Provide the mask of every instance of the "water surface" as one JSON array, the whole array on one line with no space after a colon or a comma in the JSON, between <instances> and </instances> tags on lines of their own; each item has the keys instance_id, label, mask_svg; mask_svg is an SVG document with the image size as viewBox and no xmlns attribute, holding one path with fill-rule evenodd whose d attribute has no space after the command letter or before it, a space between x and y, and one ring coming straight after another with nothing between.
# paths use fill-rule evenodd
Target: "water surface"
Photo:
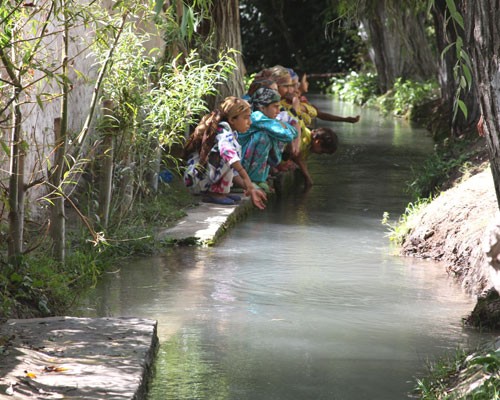
<instances>
[{"instance_id":1,"label":"water surface","mask_svg":"<svg viewBox=\"0 0 500 400\"><path fill-rule=\"evenodd\" d=\"M216 247L206 249L182 248L161 256L133 261L108 275L92 295L95 300L88 314L102 316L138 316L157 319L161 345L149 399L291 400L298 399L386 400L407 398L429 359L454 352L456 346L472 346L480 338L462 327L461 320L473 307L474 301L447 277L443 265L397 256L386 236L386 229L380 222L385 211L395 218L404 211L410 196L403 190L413 167L423 161L433 145L425 130L413 127L404 121L381 117L374 111L360 110L316 96L314 103L339 115L363 115L359 124L318 122L332 127L338 132L341 143L338 153L332 156L311 156L310 165L315 186L307 193L298 190L280 201L272 202L264 212L255 211L244 221L230 231Z\"/></svg>"}]
</instances>

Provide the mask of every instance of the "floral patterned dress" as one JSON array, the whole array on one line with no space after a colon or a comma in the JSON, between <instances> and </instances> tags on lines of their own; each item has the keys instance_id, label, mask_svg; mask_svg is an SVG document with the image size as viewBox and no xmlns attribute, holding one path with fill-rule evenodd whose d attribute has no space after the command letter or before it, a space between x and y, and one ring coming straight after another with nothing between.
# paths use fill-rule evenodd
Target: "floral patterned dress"
<instances>
[{"instance_id":1,"label":"floral patterned dress","mask_svg":"<svg viewBox=\"0 0 500 400\"><path fill-rule=\"evenodd\" d=\"M199 164L200 157L198 152L194 152L189 156L184 174L184 183L191 193L196 194L204 193L208 192L225 194L229 193L232 185L233 177L237 174L231 166L234 162L241 160L241 147L238 141L238 133L232 130L227 122L220 122L217 131L216 142L210 153L207 163L203 166Z\"/></svg>"}]
</instances>

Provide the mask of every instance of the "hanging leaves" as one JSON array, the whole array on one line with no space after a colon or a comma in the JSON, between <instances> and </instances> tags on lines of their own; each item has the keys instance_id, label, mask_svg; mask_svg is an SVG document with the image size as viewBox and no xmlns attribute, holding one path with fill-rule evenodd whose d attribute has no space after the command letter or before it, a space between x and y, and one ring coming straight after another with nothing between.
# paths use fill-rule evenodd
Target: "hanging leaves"
<instances>
[{"instance_id":1,"label":"hanging leaves","mask_svg":"<svg viewBox=\"0 0 500 400\"><path fill-rule=\"evenodd\" d=\"M442 60L447 52L454 48L457 61L453 69L454 77L457 87L454 98L453 107L453 119L455 120L459 109L467 120L468 112L467 106L461 98L463 92L471 89L473 80L472 73L472 65L470 57L465 49L462 35L464 28L464 21L463 17L457 8L454 0L446 0L447 14L445 17L446 24L451 24L455 30L456 36L456 40L445 47L441 54ZM428 0L428 13L434 6L435 0Z\"/></svg>"}]
</instances>

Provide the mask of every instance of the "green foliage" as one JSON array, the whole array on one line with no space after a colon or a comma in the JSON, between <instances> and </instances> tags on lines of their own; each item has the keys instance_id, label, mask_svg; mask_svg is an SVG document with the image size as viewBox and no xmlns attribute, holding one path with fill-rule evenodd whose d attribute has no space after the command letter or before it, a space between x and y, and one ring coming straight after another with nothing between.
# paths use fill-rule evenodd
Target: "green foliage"
<instances>
[{"instance_id":1,"label":"green foliage","mask_svg":"<svg viewBox=\"0 0 500 400\"><path fill-rule=\"evenodd\" d=\"M103 97L113 102L113 120L105 128L113 128L124 131L135 128L139 121L138 115L143 104L143 97L150 87L150 72L154 69L156 62L155 55L159 54L159 49L154 49L148 53L144 45L149 39L149 35L139 33L133 30L133 26L128 25L122 34L116 49L112 64L103 81ZM108 49L107 42L97 42L95 48L94 54L100 64L104 64Z\"/></svg>"},{"instance_id":2,"label":"green foliage","mask_svg":"<svg viewBox=\"0 0 500 400\"><path fill-rule=\"evenodd\" d=\"M457 7L456 0L446 0L446 13L444 17L447 25L451 25L456 35L456 40L448 45L442 52L441 56L443 59L447 52L454 49L456 62L453 68L454 79L457 84L453 105L453 118L455 119L459 109L467 120L468 110L466 105L462 98L463 92L471 90L473 80L472 73L472 62L467 50L464 46L465 31L464 19ZM428 0L428 13L434 6L435 0Z\"/></svg>"},{"instance_id":3,"label":"green foliage","mask_svg":"<svg viewBox=\"0 0 500 400\"><path fill-rule=\"evenodd\" d=\"M334 77L331 81L328 92L333 93L339 100L360 105L366 105L375 107L386 113L391 113L397 116L402 116L408 114L415 106L423 104L435 99L439 96L439 89L437 83L433 81L425 82L416 82L409 80L397 79L392 89L381 96L378 87L377 76L373 73L369 72L363 73L352 72L343 77Z\"/></svg>"},{"instance_id":4,"label":"green foliage","mask_svg":"<svg viewBox=\"0 0 500 400\"><path fill-rule=\"evenodd\" d=\"M243 77L244 81L245 94L247 92L256 75L256 73L252 73L254 74L247 74Z\"/></svg>"},{"instance_id":5,"label":"green foliage","mask_svg":"<svg viewBox=\"0 0 500 400\"><path fill-rule=\"evenodd\" d=\"M331 83L328 89L328 93L333 93L339 100L359 105L363 105L369 103L380 94L378 87L378 83L376 74L370 72L364 73L358 73L353 71L345 76L332 78Z\"/></svg>"},{"instance_id":6,"label":"green foliage","mask_svg":"<svg viewBox=\"0 0 500 400\"><path fill-rule=\"evenodd\" d=\"M220 55L215 63L205 62L200 54L194 51L187 56L181 53L172 61L163 65L156 57L159 53L158 49L147 51L145 44L149 39L148 35L139 33L132 25L128 25L120 38L110 70L103 82L103 97L112 103L111 115L101 119L98 129L107 134L112 133L115 137L115 151L114 186L123 189L124 184L133 189L133 201L143 201L141 197L151 194L150 177L157 173L159 156L164 149L163 156L174 164L179 162L169 150L175 145L182 145L189 126L198 120L200 114L206 112L208 96L215 95L219 84L228 78L236 66L234 51L230 50ZM100 42L95 48L95 52L101 65L106 60L108 49L106 42ZM121 210L123 199L115 195L112 211L123 217ZM90 193L88 205L96 205L97 193ZM88 215L98 218L90 206Z\"/></svg>"},{"instance_id":7,"label":"green foliage","mask_svg":"<svg viewBox=\"0 0 500 400\"><path fill-rule=\"evenodd\" d=\"M415 393L420 399L429 400L500 400L500 349L493 350L485 349L469 354L462 350L458 350L454 357L444 358L429 366L429 376L425 378L417 380L417 385L415 389Z\"/></svg>"},{"instance_id":8,"label":"green foliage","mask_svg":"<svg viewBox=\"0 0 500 400\"><path fill-rule=\"evenodd\" d=\"M439 96L439 87L436 81L421 82L417 82L409 80L403 80L402 78L398 78L395 83L392 90L377 99L377 103L381 111L387 113L391 113L397 116L405 116L416 106L423 104L438 98Z\"/></svg>"},{"instance_id":9,"label":"green foliage","mask_svg":"<svg viewBox=\"0 0 500 400\"><path fill-rule=\"evenodd\" d=\"M389 213L384 212L382 222L388 229L387 235L392 243L396 245L401 245L409 232L416 227L416 223L418 215L433 199L429 197L427 198L420 198L413 202L409 203L406 207L405 212L400 216L398 221L394 222L391 222Z\"/></svg>"},{"instance_id":10,"label":"green foliage","mask_svg":"<svg viewBox=\"0 0 500 400\"><path fill-rule=\"evenodd\" d=\"M448 140L437 146L435 150L418 168L413 168L413 173L414 179L408 184L408 191L415 197L421 197L436 196L441 190L446 182L452 177L461 177L468 176L471 170L475 168L471 163L470 160L475 158L482 150L473 144L475 142L466 140L452 142Z\"/></svg>"},{"instance_id":11,"label":"green foliage","mask_svg":"<svg viewBox=\"0 0 500 400\"><path fill-rule=\"evenodd\" d=\"M146 127L144 133L156 139L162 147L168 148L175 144L183 142L187 128L198 120L201 114L209 111L206 104L207 96L216 94L218 85L227 79L236 67L233 49L227 52L219 54L218 61L211 63L204 62L195 51L191 52L187 58L182 63L179 56L170 63L165 65L161 71L157 86L150 91L145 99Z\"/></svg>"},{"instance_id":12,"label":"green foliage","mask_svg":"<svg viewBox=\"0 0 500 400\"><path fill-rule=\"evenodd\" d=\"M191 50L195 49L202 53L206 50L208 54L213 50L212 45L212 41L210 33L204 31L203 23L212 20L211 12L213 0L198 0L192 1L184 0L180 0L176 2L169 2L172 4L162 13L158 12L157 15L163 17L162 25L163 39L166 45L166 58L174 58L178 54L189 54ZM156 8L159 10L165 5L162 2L160 6Z\"/></svg>"}]
</instances>

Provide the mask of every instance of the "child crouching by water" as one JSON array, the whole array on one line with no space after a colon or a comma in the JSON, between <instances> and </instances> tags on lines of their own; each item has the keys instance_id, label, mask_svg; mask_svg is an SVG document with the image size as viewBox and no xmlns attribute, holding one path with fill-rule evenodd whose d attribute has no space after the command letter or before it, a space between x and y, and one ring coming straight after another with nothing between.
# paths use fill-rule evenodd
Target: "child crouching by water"
<instances>
[{"instance_id":1,"label":"child crouching by water","mask_svg":"<svg viewBox=\"0 0 500 400\"><path fill-rule=\"evenodd\" d=\"M262 188L267 192L271 191L267 183L270 167L278 166L282 159L282 151L285 144L290 143L297 137L297 130L291 125L287 123L276 119L280 111L280 97L279 93L269 88L263 87L257 90L252 96L251 102L254 110L251 115L252 124L246 133L239 135L238 139L242 147L243 160L242 163L250 178L256 185Z\"/></svg>"},{"instance_id":2,"label":"child crouching by water","mask_svg":"<svg viewBox=\"0 0 500 400\"><path fill-rule=\"evenodd\" d=\"M255 188L241 163L241 147L238 142L238 133L243 133L247 131L251 124L250 116L251 110L249 103L232 95L225 99L218 110L205 120L207 129L194 132L188 140L184 149L187 157L187 164L184 174L184 182L187 188L194 194L202 194L204 202L226 205L233 205L236 201L240 200L239 196L231 195L230 191L234 177L245 190L245 195L250 197L253 204L260 209L264 209L267 198L264 192ZM215 138L209 132L209 125L217 123Z\"/></svg>"},{"instance_id":3,"label":"child crouching by water","mask_svg":"<svg viewBox=\"0 0 500 400\"><path fill-rule=\"evenodd\" d=\"M336 152L338 148L338 138L335 132L331 128L325 127L320 127L309 132L309 135L304 135L301 139L301 150L297 156L292 154L291 158L297 165L300 169L304 177L306 189L311 187L313 185L313 181L309 172L307 165L307 159L311 153L314 154L332 154Z\"/></svg>"}]
</instances>

